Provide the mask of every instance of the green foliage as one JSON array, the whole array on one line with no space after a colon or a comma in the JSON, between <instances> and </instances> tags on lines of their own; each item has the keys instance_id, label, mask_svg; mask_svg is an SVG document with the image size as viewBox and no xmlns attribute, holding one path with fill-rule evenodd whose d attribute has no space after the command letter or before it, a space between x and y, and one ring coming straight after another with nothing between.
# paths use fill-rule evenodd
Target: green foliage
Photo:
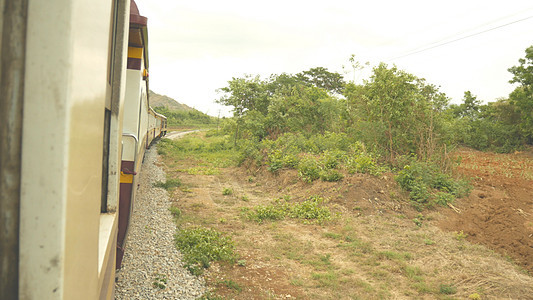
<instances>
[{"instance_id":1,"label":"green foliage","mask_svg":"<svg viewBox=\"0 0 533 300\"><path fill-rule=\"evenodd\" d=\"M342 180L344 177L344 175L338 171L337 170L329 169L324 169L319 172L319 176L321 180L329 182L336 182Z\"/></svg>"},{"instance_id":2,"label":"green foliage","mask_svg":"<svg viewBox=\"0 0 533 300\"><path fill-rule=\"evenodd\" d=\"M330 209L323 205L325 201L322 197L318 196L311 196L308 200L298 203L293 204L290 208L289 215L293 218L309 220L317 220L318 222L322 222L331 220L331 214Z\"/></svg>"},{"instance_id":3,"label":"green foliage","mask_svg":"<svg viewBox=\"0 0 533 300\"><path fill-rule=\"evenodd\" d=\"M365 144L369 145L385 155L389 162L394 163L397 157L403 155L415 154L422 159L432 158L445 144L443 126L444 118L442 113L448 102L448 98L434 86L427 84L425 80L400 70L395 67L390 68L383 63L373 69L373 76L362 86L347 84L345 95L347 99L347 118L353 130Z\"/></svg>"},{"instance_id":4,"label":"green foliage","mask_svg":"<svg viewBox=\"0 0 533 300\"><path fill-rule=\"evenodd\" d=\"M166 274L157 274L155 279L153 283L153 285L155 288L164 289L167 287L167 278Z\"/></svg>"},{"instance_id":5,"label":"green foliage","mask_svg":"<svg viewBox=\"0 0 533 300\"><path fill-rule=\"evenodd\" d=\"M203 128L216 126L217 122L217 118L210 116L199 111L195 109L186 111L187 110L172 110L166 107L155 107L154 110L159 113L167 117L167 127L198 127Z\"/></svg>"},{"instance_id":6,"label":"green foliage","mask_svg":"<svg viewBox=\"0 0 533 300\"><path fill-rule=\"evenodd\" d=\"M180 250L184 257L185 267L194 275L199 275L203 273L203 269L208 268L213 261L226 261L233 262L236 258L233 241L216 230L199 227L194 228L179 229L175 236L176 247Z\"/></svg>"},{"instance_id":7,"label":"green foliage","mask_svg":"<svg viewBox=\"0 0 533 300\"><path fill-rule=\"evenodd\" d=\"M322 154L320 158L320 163L324 168L325 169L334 169L338 167L344 154L342 151L334 150L335 151L325 150Z\"/></svg>"},{"instance_id":8,"label":"green foliage","mask_svg":"<svg viewBox=\"0 0 533 300\"><path fill-rule=\"evenodd\" d=\"M278 171L279 169L286 168L294 168L298 165L300 160L297 154L297 152L292 149L284 148L286 149L272 149L268 156L267 160L267 164L269 171L274 172Z\"/></svg>"},{"instance_id":9,"label":"green foliage","mask_svg":"<svg viewBox=\"0 0 533 300\"><path fill-rule=\"evenodd\" d=\"M224 279L226 280L222 280L217 283L218 285L222 285L228 288L229 289L234 290L238 292L240 292L242 291L242 287L237 283L234 281L230 279Z\"/></svg>"},{"instance_id":10,"label":"green foliage","mask_svg":"<svg viewBox=\"0 0 533 300\"><path fill-rule=\"evenodd\" d=\"M329 72L326 68L318 67L296 74L295 78L308 85L313 86L324 89L330 92L339 94L343 91L345 84L341 74Z\"/></svg>"},{"instance_id":11,"label":"green foliage","mask_svg":"<svg viewBox=\"0 0 533 300\"><path fill-rule=\"evenodd\" d=\"M248 218L262 224L265 220L272 221L280 220L284 219L287 214L287 210L288 208L284 205L268 205L264 206L260 205L254 208L254 211L248 213Z\"/></svg>"},{"instance_id":12,"label":"green foliage","mask_svg":"<svg viewBox=\"0 0 533 300\"><path fill-rule=\"evenodd\" d=\"M244 212L248 219L261 223L267 220L272 221L281 220L287 217L304 220L307 222L312 221L318 223L322 223L331 220L332 214L328 207L325 204L325 200L319 196L313 196L302 202L287 202L287 200L277 200L272 204L263 206L263 205L256 206L253 210L249 210L245 209Z\"/></svg>"},{"instance_id":13,"label":"green foliage","mask_svg":"<svg viewBox=\"0 0 533 300\"><path fill-rule=\"evenodd\" d=\"M530 46L525 50L526 54L524 58L519 58L519 66L513 66L507 70L514 75L510 83L516 83L520 85L511 93L510 98L513 104L517 107L520 114L520 122L519 126L523 134L531 144L533 137L533 114L531 113L533 110L533 46Z\"/></svg>"},{"instance_id":14,"label":"green foliage","mask_svg":"<svg viewBox=\"0 0 533 300\"><path fill-rule=\"evenodd\" d=\"M312 156L306 156L301 159L301 160L298 166L298 174L302 180L309 183L315 180L320 178L321 167L319 162L318 159Z\"/></svg>"},{"instance_id":15,"label":"green foliage","mask_svg":"<svg viewBox=\"0 0 533 300\"><path fill-rule=\"evenodd\" d=\"M345 159L346 168L350 174L359 173L365 173L370 174L376 176L380 175L385 169L379 165L376 159L373 154L366 152L363 144L359 142L355 144L351 147L351 150Z\"/></svg>"},{"instance_id":16,"label":"green foliage","mask_svg":"<svg viewBox=\"0 0 533 300\"><path fill-rule=\"evenodd\" d=\"M465 93L464 103L460 105L451 106L450 110L454 116L453 129L457 134L456 141L479 150L487 150L499 152L509 152L519 149L525 144L533 144L533 110L533 45L525 50L525 57L518 60L519 65L507 69L514 77L509 81L518 85L510 95L508 99L501 99L483 106L469 92Z\"/></svg>"},{"instance_id":17,"label":"green foliage","mask_svg":"<svg viewBox=\"0 0 533 300\"><path fill-rule=\"evenodd\" d=\"M467 113L456 112L458 106L451 106L450 111L455 115L456 119L450 122L452 126L449 131L454 132L454 139L459 143L473 148L478 150L487 151L487 150L506 153L519 149L525 143L526 139L519 126L520 118L520 114L517 107L509 99L500 99L498 101L479 106L475 114L471 112Z\"/></svg>"},{"instance_id":18,"label":"green foliage","mask_svg":"<svg viewBox=\"0 0 533 300\"><path fill-rule=\"evenodd\" d=\"M438 204L444 206L448 204L448 203L452 203L455 199L454 195L451 194L446 192L440 192L440 191L434 194L436 204Z\"/></svg>"},{"instance_id":19,"label":"green foliage","mask_svg":"<svg viewBox=\"0 0 533 300\"><path fill-rule=\"evenodd\" d=\"M231 195L233 194L233 190L232 188L224 187L222 191L222 195Z\"/></svg>"},{"instance_id":20,"label":"green foliage","mask_svg":"<svg viewBox=\"0 0 533 300\"><path fill-rule=\"evenodd\" d=\"M468 234L465 234L462 229L461 231L457 232L455 232L455 238L456 240L461 241L467 238L468 236Z\"/></svg>"},{"instance_id":21,"label":"green foliage","mask_svg":"<svg viewBox=\"0 0 533 300\"><path fill-rule=\"evenodd\" d=\"M439 289L439 290L441 294L450 295L454 294L457 292L457 288L451 284L440 284Z\"/></svg>"},{"instance_id":22,"label":"green foliage","mask_svg":"<svg viewBox=\"0 0 533 300\"><path fill-rule=\"evenodd\" d=\"M441 205L445 205L457 198L465 197L470 191L471 187L466 181L453 179L450 175L442 173L440 169L435 164L413 161L409 164L404 166L403 170L399 172L395 179L399 183L400 187L409 192L410 199L417 203L430 206L436 203Z\"/></svg>"},{"instance_id":23,"label":"green foliage","mask_svg":"<svg viewBox=\"0 0 533 300\"><path fill-rule=\"evenodd\" d=\"M164 182L160 181L155 181L157 182L153 183L153 187L157 187L162 188L166 190L173 190L173 189L182 185L181 180L178 178L170 178L172 179L168 179Z\"/></svg>"},{"instance_id":24,"label":"green foliage","mask_svg":"<svg viewBox=\"0 0 533 300\"><path fill-rule=\"evenodd\" d=\"M186 159L194 157L197 162L197 169L190 169L182 170L192 174L215 174L219 171L213 167L226 167L236 165L239 157L239 155L231 142L231 137L226 135L213 135L208 138L203 138L201 133L192 133L176 140L162 139L158 144L158 152L163 155L176 159Z\"/></svg>"},{"instance_id":25,"label":"green foliage","mask_svg":"<svg viewBox=\"0 0 533 300\"><path fill-rule=\"evenodd\" d=\"M182 214L182 212L178 207L172 206L169 209L169 210L175 219L178 219Z\"/></svg>"}]
</instances>

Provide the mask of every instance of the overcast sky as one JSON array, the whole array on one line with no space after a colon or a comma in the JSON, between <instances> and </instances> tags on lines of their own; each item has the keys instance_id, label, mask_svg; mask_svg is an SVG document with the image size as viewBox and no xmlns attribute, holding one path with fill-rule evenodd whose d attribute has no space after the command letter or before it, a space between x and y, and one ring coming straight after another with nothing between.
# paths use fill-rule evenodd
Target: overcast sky
<instances>
[{"instance_id":1,"label":"overcast sky","mask_svg":"<svg viewBox=\"0 0 533 300\"><path fill-rule=\"evenodd\" d=\"M533 2L529 0L486 1L468 0L427 1L407 0L402 1L376 0L355 1L341 0L304 1L278 0L262 1L228 0L224 1L204 0L187 1L179 0L135 0L142 15L148 17L150 68L150 88L155 92L166 95L210 115L230 116L229 109L213 103L221 96L215 90L226 86L229 80L249 74L266 77L271 74L296 73L320 66L345 75L345 79L359 81L368 76L368 72L346 73L342 66L349 66L349 58L353 53L359 61L369 61L373 66L381 62L393 64L436 85L456 103L461 103L464 91L469 90L485 102L508 96L513 87L509 82L511 76L506 69L518 63L518 59L525 56L525 49L533 44Z\"/></svg>"}]
</instances>

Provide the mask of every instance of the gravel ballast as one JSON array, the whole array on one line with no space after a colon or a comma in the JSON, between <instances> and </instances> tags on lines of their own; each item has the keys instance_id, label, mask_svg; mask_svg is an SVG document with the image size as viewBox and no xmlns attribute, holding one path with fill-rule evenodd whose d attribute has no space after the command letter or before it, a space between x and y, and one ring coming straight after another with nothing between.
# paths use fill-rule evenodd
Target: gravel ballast
<instances>
[{"instance_id":1,"label":"gravel ballast","mask_svg":"<svg viewBox=\"0 0 533 300\"><path fill-rule=\"evenodd\" d=\"M191 275L183 266L181 260L182 256L174 246L174 236L176 227L169 209L171 203L167 191L161 188L152 187L156 181L166 181L166 176L162 168L156 164L158 157L155 145L146 152L139 179L140 186L138 188L126 243L126 249L121 269L117 273L115 299L196 299L207 291L204 280ZM159 287L155 287L153 283L158 283Z\"/></svg>"}]
</instances>

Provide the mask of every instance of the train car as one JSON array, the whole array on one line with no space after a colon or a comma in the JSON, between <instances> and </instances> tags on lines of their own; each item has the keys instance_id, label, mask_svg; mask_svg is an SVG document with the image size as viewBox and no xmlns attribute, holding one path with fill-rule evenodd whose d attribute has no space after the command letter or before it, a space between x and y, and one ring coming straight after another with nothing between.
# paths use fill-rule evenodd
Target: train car
<instances>
[{"instance_id":1,"label":"train car","mask_svg":"<svg viewBox=\"0 0 533 300\"><path fill-rule=\"evenodd\" d=\"M161 138L166 135L167 128L166 125L167 118L163 115L159 114L160 113L155 112L156 118L155 130L154 137L156 139Z\"/></svg>"},{"instance_id":2,"label":"train car","mask_svg":"<svg viewBox=\"0 0 533 300\"><path fill-rule=\"evenodd\" d=\"M48 0L24 0L18 1L0 0L4 15L0 23L0 75L0 204L0 299L114 299L115 270L123 252L128 223L129 215L134 202L135 184L146 146L156 137L149 130L151 116L155 119L154 124L166 124L166 119L159 115L152 116L148 96L148 50L147 19L140 15L134 0ZM122 205L123 199L127 199L127 206Z\"/></svg>"},{"instance_id":3,"label":"train car","mask_svg":"<svg viewBox=\"0 0 533 300\"><path fill-rule=\"evenodd\" d=\"M126 95L124 105L123 138L121 169L119 211L118 244L116 262L117 268L120 268L126 243L127 231L134 202L138 176L145 151L155 138L153 134L156 121L155 113L149 104L148 91L148 70L149 66L148 51L147 19L139 14L138 8L133 1L131 7L126 78Z\"/></svg>"}]
</instances>

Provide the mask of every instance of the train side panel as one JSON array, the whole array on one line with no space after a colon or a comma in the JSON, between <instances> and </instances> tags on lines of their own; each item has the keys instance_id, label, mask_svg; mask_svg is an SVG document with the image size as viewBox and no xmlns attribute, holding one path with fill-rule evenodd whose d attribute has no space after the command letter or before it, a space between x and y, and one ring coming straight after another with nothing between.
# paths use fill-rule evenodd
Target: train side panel
<instances>
[{"instance_id":1,"label":"train side panel","mask_svg":"<svg viewBox=\"0 0 533 300\"><path fill-rule=\"evenodd\" d=\"M114 279L114 247L117 224L116 210L102 213L102 175L105 113L111 92L110 57L110 43L113 3L97 3L87 0L58 0L54 1L33 1L29 2L23 132L21 199L19 299L87 299L112 298L113 286L108 284ZM129 5L129 1L119 1L115 9L122 9L122 16ZM120 123L120 111L113 111L115 123ZM117 145L116 133L111 139Z\"/></svg>"},{"instance_id":2,"label":"train side panel","mask_svg":"<svg viewBox=\"0 0 533 300\"><path fill-rule=\"evenodd\" d=\"M122 159L121 164L119 210L119 220L117 242L116 267L120 269L126 244L130 217L133 210L138 175L136 175L140 170L146 147L148 124L148 113L149 109L147 95L147 73L148 65L147 56L147 19L140 15L136 5L132 2L130 12L126 80L126 92L124 106L123 143Z\"/></svg>"}]
</instances>

